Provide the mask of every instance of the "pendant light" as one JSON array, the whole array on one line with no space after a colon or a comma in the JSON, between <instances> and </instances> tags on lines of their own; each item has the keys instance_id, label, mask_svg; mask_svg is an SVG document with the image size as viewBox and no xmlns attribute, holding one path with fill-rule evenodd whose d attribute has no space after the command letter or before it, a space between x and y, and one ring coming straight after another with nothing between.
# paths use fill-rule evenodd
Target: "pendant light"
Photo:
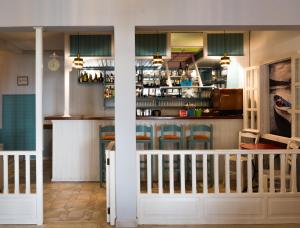
<instances>
[{"instance_id":1,"label":"pendant light","mask_svg":"<svg viewBox=\"0 0 300 228\"><path fill-rule=\"evenodd\" d=\"M163 66L161 65L165 62L164 61L162 57L159 52L159 33L157 33L157 51L155 55L153 56L152 63L153 66Z\"/></svg>"},{"instance_id":2,"label":"pendant light","mask_svg":"<svg viewBox=\"0 0 300 228\"><path fill-rule=\"evenodd\" d=\"M225 29L224 31L224 54L222 58L221 56L220 64L222 68L227 68L230 64L231 61L226 50L226 38Z\"/></svg>"},{"instance_id":3,"label":"pendant light","mask_svg":"<svg viewBox=\"0 0 300 228\"><path fill-rule=\"evenodd\" d=\"M82 69L83 68L83 64L84 64L83 60L80 56L79 47L79 34L78 32L77 41L77 56L74 58L73 63L74 68L78 69Z\"/></svg>"}]
</instances>

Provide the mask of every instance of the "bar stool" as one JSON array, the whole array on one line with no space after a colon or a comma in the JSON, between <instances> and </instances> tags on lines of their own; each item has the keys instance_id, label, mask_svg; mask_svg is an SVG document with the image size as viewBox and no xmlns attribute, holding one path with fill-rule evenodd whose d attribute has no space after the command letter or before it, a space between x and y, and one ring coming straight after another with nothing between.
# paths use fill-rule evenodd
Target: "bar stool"
<instances>
[{"instance_id":1,"label":"bar stool","mask_svg":"<svg viewBox=\"0 0 300 228\"><path fill-rule=\"evenodd\" d=\"M141 125L137 125L136 128L136 143L139 144L143 144L144 146L144 150L146 146L146 149L151 150L153 149L153 130L152 126ZM140 160L140 164L141 170L143 170L145 174L147 160L144 155L143 159ZM151 159L152 175L153 173L153 159Z\"/></svg>"},{"instance_id":2,"label":"bar stool","mask_svg":"<svg viewBox=\"0 0 300 228\"><path fill-rule=\"evenodd\" d=\"M105 161L105 146L109 143L115 140L115 128L113 125L110 125L106 126L100 127L99 131L100 141L100 152L99 156L100 172L100 184L102 187L102 185L105 181L106 170Z\"/></svg>"},{"instance_id":3,"label":"bar stool","mask_svg":"<svg viewBox=\"0 0 300 228\"><path fill-rule=\"evenodd\" d=\"M182 149L183 145L183 133L182 126L174 125L162 125L160 128L160 134L161 136L159 138L159 149L162 150L164 146L165 143L173 143L176 145L176 149Z\"/></svg>"},{"instance_id":4,"label":"bar stool","mask_svg":"<svg viewBox=\"0 0 300 228\"><path fill-rule=\"evenodd\" d=\"M213 129L212 125L192 125L190 128L190 136L187 137L187 145L188 149L192 149L196 144L203 144L205 149L212 149L213 147Z\"/></svg>"},{"instance_id":5,"label":"bar stool","mask_svg":"<svg viewBox=\"0 0 300 228\"><path fill-rule=\"evenodd\" d=\"M182 149L183 147L183 131L182 126L174 125L162 125L160 128L160 134L161 136L159 138L159 148L161 151L164 147L164 144L169 143L175 144L177 150ZM178 159L174 159L174 168L177 175L177 178L179 181L180 177L180 163ZM162 159L163 166L163 170L167 170L169 161L164 159L164 155Z\"/></svg>"},{"instance_id":6,"label":"bar stool","mask_svg":"<svg viewBox=\"0 0 300 228\"><path fill-rule=\"evenodd\" d=\"M202 125L192 125L190 128L190 134L187 138L187 148L191 150L192 149L194 149L196 144L200 144L204 146L204 149L212 149L213 147L213 129L212 125L206 125L200 124ZM210 186L212 183L212 179L213 179L212 175L213 171L213 160L211 156L209 156L208 159L208 175L210 182L211 180ZM196 166L198 170L200 169L201 171L202 167L198 165L197 164L203 165L202 164L202 160L197 159L196 162ZM190 177L190 174L187 176ZM191 170L190 168L189 171Z\"/></svg>"},{"instance_id":7,"label":"bar stool","mask_svg":"<svg viewBox=\"0 0 300 228\"><path fill-rule=\"evenodd\" d=\"M153 130L152 126L141 125L137 125L136 128L136 143L139 144L143 144L147 146L147 149L153 150Z\"/></svg>"}]
</instances>

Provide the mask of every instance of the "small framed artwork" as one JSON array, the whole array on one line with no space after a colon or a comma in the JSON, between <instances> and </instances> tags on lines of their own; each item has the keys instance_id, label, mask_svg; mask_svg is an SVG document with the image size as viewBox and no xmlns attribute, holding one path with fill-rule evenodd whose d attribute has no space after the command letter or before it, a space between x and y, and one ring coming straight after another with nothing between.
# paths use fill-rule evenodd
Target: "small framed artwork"
<instances>
[{"instance_id":1,"label":"small framed artwork","mask_svg":"<svg viewBox=\"0 0 300 228\"><path fill-rule=\"evenodd\" d=\"M28 86L28 76L17 76L17 85L20 86Z\"/></svg>"}]
</instances>

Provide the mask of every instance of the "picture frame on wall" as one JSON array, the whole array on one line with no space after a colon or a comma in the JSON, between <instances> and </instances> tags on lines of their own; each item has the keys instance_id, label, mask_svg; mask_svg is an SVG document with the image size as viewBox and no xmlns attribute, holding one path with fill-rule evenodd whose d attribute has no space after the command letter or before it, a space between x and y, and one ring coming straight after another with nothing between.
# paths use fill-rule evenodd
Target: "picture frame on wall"
<instances>
[{"instance_id":1,"label":"picture frame on wall","mask_svg":"<svg viewBox=\"0 0 300 228\"><path fill-rule=\"evenodd\" d=\"M29 82L28 84L28 76L17 76L17 86L28 86Z\"/></svg>"},{"instance_id":2,"label":"picture frame on wall","mask_svg":"<svg viewBox=\"0 0 300 228\"><path fill-rule=\"evenodd\" d=\"M291 59L290 58L283 60L269 64L269 79L270 109L270 133L272 134L290 138L291 136Z\"/></svg>"}]
</instances>

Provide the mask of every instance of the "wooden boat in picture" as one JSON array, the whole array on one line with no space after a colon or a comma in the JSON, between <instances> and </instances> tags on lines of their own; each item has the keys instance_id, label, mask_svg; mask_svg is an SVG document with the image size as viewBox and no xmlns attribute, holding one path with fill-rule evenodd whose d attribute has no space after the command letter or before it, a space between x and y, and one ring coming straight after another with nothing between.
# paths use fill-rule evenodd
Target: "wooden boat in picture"
<instances>
[{"instance_id":1,"label":"wooden boat in picture","mask_svg":"<svg viewBox=\"0 0 300 228\"><path fill-rule=\"evenodd\" d=\"M274 113L276 124L280 132L285 136L290 136L291 132L291 103L280 96L279 95L275 95L274 98Z\"/></svg>"}]
</instances>

